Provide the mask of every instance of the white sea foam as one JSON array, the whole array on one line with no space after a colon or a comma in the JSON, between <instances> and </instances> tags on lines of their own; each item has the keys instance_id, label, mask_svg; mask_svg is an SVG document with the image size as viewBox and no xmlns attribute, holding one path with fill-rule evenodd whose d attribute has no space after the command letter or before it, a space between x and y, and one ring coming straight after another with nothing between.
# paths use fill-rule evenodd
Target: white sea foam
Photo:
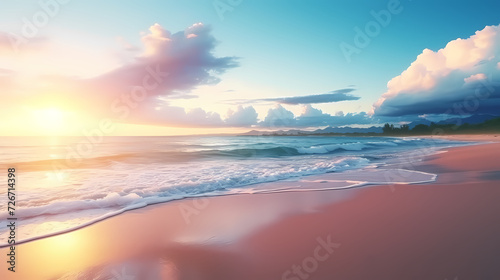
<instances>
[{"instance_id":1,"label":"white sea foam","mask_svg":"<svg viewBox=\"0 0 500 280\"><path fill-rule=\"evenodd\" d=\"M128 139L112 138L112 142L96 148L99 152L94 155L94 161L105 155L114 158L103 162L103 166L58 170L26 171L22 173L17 197L20 206L15 212L20 221L18 229L18 242L34 239L78 228L126 211L153 204L191 197L225 195L239 193L253 193L265 191L294 191L351 187L385 183L375 177L365 178L363 174L374 174L366 168L393 162L409 151L425 147L425 155L435 152L440 148L459 144L439 140L430 142L424 139L410 138L397 139L391 138L305 137L262 137L256 138L227 137L223 138L178 138ZM300 181L321 174L330 174L336 178L325 184L311 188L301 188L289 180ZM0 238L6 238L6 210L0 213ZM23 159L24 152L36 150L31 144L25 151L19 146L19 161L41 160L28 155ZM65 147L44 147L38 149L57 153L56 158L64 158ZM260 184L268 182L281 182L266 190ZM357 174L358 178L336 177L340 174L347 175ZM398 178L389 176L387 183L395 183ZM134 158L126 157L134 151ZM355 171L364 168L362 174ZM405 182L414 183L419 180ZM5 160L0 154L0 160Z\"/></svg>"},{"instance_id":2,"label":"white sea foam","mask_svg":"<svg viewBox=\"0 0 500 280\"><path fill-rule=\"evenodd\" d=\"M338 144L328 145L316 146L300 148L296 148L299 153L308 154L322 154L329 153L336 150L343 149L341 150L354 151L359 151L367 147L365 144L359 143L350 143L346 144Z\"/></svg>"}]
</instances>

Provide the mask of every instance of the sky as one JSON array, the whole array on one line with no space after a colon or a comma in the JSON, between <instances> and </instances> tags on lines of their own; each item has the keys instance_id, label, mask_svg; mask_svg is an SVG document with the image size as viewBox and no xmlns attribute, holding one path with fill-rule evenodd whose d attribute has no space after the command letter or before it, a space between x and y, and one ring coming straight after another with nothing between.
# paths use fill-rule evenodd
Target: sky
<instances>
[{"instance_id":1,"label":"sky","mask_svg":"<svg viewBox=\"0 0 500 280\"><path fill-rule=\"evenodd\" d=\"M29 1L2 1L0 12L0 129L0 135L86 135L94 133L109 135L172 135L245 132L252 129L269 130L288 128L313 129L329 126L379 126L386 122L401 124L424 118L434 120L476 114L500 114L500 32L497 1L468 1L386 0L374 1L224 0L142 1L51 0Z\"/></svg>"}]
</instances>

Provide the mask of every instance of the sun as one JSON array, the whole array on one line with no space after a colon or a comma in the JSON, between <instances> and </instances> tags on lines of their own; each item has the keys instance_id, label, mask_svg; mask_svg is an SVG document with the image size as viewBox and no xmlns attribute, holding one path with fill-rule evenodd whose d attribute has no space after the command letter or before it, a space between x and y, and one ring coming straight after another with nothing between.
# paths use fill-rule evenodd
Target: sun
<instances>
[{"instance_id":1,"label":"sun","mask_svg":"<svg viewBox=\"0 0 500 280\"><path fill-rule=\"evenodd\" d=\"M36 125L39 131L43 134L57 134L63 132L66 126L65 115L63 111L57 108L46 108L42 109L34 110L33 117L34 115Z\"/></svg>"}]
</instances>

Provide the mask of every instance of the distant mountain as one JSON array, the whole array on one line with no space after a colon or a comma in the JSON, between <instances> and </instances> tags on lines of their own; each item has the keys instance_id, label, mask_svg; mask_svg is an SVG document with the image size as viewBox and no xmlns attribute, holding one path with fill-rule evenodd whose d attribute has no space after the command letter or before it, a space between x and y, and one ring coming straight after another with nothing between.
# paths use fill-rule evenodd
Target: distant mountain
<instances>
[{"instance_id":1,"label":"distant mountain","mask_svg":"<svg viewBox=\"0 0 500 280\"><path fill-rule=\"evenodd\" d=\"M298 135L311 134L311 131L307 131L292 129L293 130L286 130L288 131L281 130L268 132L264 132L260 135Z\"/></svg>"},{"instance_id":2,"label":"distant mountain","mask_svg":"<svg viewBox=\"0 0 500 280\"><path fill-rule=\"evenodd\" d=\"M253 130L248 132L240 134L241 135L253 136L270 135L274 134L285 135L294 135L305 134L309 134L312 132L308 131L294 130L283 131L285 130L271 131L263 131Z\"/></svg>"},{"instance_id":3,"label":"distant mountain","mask_svg":"<svg viewBox=\"0 0 500 280\"><path fill-rule=\"evenodd\" d=\"M289 130L267 131L263 131L253 130L246 133L240 134L241 135L265 136L268 135L308 135L325 134L336 133L340 134L357 133L382 133L383 131L382 127L373 126L368 128L339 127L330 127L332 126L322 129L318 129L313 131L299 130L295 129ZM498 116L481 114L479 114L464 118L451 118L437 122L435 123L440 125L445 124L452 124L461 125L467 123L472 125L475 124L479 124L492 119L498 118ZM429 120L422 118L408 124L411 130L417 125L422 124L429 126L433 123Z\"/></svg>"},{"instance_id":4,"label":"distant mountain","mask_svg":"<svg viewBox=\"0 0 500 280\"><path fill-rule=\"evenodd\" d=\"M251 131L245 133L239 134L242 135L257 136L261 135L265 132L255 130L251 130Z\"/></svg>"},{"instance_id":5,"label":"distant mountain","mask_svg":"<svg viewBox=\"0 0 500 280\"><path fill-rule=\"evenodd\" d=\"M342 127L328 127L324 129L319 129L314 131L313 133L321 133L319 134L328 133L381 133L383 132L382 127L381 127L371 126L373 127L366 128L362 128Z\"/></svg>"},{"instance_id":6,"label":"distant mountain","mask_svg":"<svg viewBox=\"0 0 500 280\"><path fill-rule=\"evenodd\" d=\"M341 134L348 133L382 133L382 127L371 126L373 127L365 128L339 127L328 127L323 129L319 129L312 131L298 130L294 129L285 131L284 130L272 131L271 132L267 131L260 131L254 130L241 134L242 135L258 136L263 135L261 136L272 135L307 135L322 134L337 133Z\"/></svg>"}]
</instances>

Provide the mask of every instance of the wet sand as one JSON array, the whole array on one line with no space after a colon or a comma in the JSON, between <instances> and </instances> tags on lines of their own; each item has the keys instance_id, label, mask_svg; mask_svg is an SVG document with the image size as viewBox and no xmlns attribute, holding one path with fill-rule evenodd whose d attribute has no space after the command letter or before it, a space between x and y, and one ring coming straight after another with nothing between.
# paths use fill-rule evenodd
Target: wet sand
<instances>
[{"instance_id":1,"label":"wet sand","mask_svg":"<svg viewBox=\"0 0 500 280\"><path fill-rule=\"evenodd\" d=\"M318 279L437 279L500 279L500 159L500 142L455 148L412 165L417 171L437 173L439 178L434 183L370 186L340 190L237 195L183 200L134 210L76 231L19 245L16 249L16 273L9 272L5 261L0 273L0 279L209 279L217 280ZM474 141L498 141L492 136L476 137ZM5 257L9 248L1 248L0 253Z\"/></svg>"}]
</instances>

